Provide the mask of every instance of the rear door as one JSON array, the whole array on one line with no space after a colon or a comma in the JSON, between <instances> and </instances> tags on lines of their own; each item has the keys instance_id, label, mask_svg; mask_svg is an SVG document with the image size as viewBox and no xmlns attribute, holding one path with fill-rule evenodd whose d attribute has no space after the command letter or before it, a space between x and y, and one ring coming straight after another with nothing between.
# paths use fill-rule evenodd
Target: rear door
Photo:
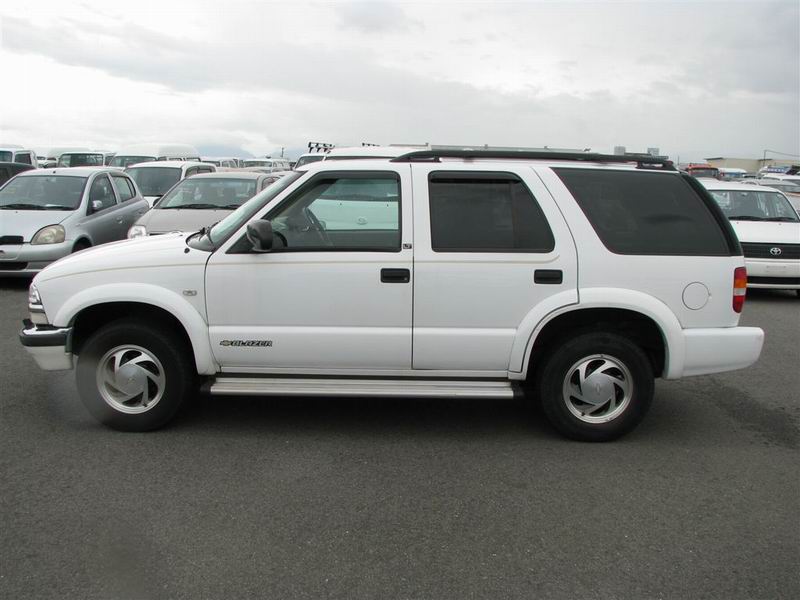
<instances>
[{"instance_id":1,"label":"rear door","mask_svg":"<svg viewBox=\"0 0 800 600\"><path fill-rule=\"evenodd\" d=\"M493 169L490 163L480 172L459 163L413 164L413 184L415 199L415 264L413 369L434 369L484 371L508 371L511 351L518 331L528 312L557 294L561 305L577 302L577 263L575 246L565 222L554 201L530 167L522 165L509 169Z\"/></svg>"},{"instance_id":2,"label":"rear door","mask_svg":"<svg viewBox=\"0 0 800 600\"><path fill-rule=\"evenodd\" d=\"M124 220L112 185L108 175L103 173L96 176L90 184L86 218L83 223L90 234L95 245L117 240L124 238L127 231L124 226Z\"/></svg>"}]
</instances>

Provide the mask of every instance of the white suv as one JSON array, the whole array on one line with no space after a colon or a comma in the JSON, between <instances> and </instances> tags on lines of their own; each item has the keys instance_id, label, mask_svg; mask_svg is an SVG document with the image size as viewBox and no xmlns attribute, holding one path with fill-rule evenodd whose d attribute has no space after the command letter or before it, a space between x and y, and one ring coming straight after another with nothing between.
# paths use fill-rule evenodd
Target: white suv
<instances>
[{"instance_id":1,"label":"white suv","mask_svg":"<svg viewBox=\"0 0 800 600\"><path fill-rule=\"evenodd\" d=\"M701 184L659 159L545 152L424 150L389 159L319 162L284 177L210 229L129 241L62 259L36 276L30 290L30 313L20 340L44 370L76 368L80 396L92 415L113 428L144 431L164 425L193 391L199 375L210 394L328 396L510 397L526 391L539 400L555 429L575 440L611 440L634 428L649 408L656 376L668 379L746 368L759 358L764 331L738 325L746 287L743 253L727 219Z\"/></svg>"}]
</instances>

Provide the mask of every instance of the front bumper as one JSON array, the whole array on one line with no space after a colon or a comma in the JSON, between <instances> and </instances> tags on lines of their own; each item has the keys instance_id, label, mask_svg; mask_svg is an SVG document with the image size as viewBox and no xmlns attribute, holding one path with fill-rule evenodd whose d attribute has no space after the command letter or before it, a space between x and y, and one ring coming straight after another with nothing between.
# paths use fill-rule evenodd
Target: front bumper
<instances>
[{"instance_id":1,"label":"front bumper","mask_svg":"<svg viewBox=\"0 0 800 600\"><path fill-rule=\"evenodd\" d=\"M70 351L72 328L60 328L49 325L35 324L29 320L24 320L23 328L19 335L20 342L26 350L35 360L41 369L50 371L55 370L68 370L73 368L73 355Z\"/></svg>"},{"instance_id":2,"label":"front bumper","mask_svg":"<svg viewBox=\"0 0 800 600\"><path fill-rule=\"evenodd\" d=\"M800 289L800 259L765 259L745 258L748 280L748 287L755 288L788 289Z\"/></svg>"},{"instance_id":3,"label":"front bumper","mask_svg":"<svg viewBox=\"0 0 800 600\"><path fill-rule=\"evenodd\" d=\"M73 240L69 240L58 244L52 244L32 245L28 243L9 245L3 245L0 249L0 277L31 277L53 262L68 255L72 252Z\"/></svg>"},{"instance_id":4,"label":"front bumper","mask_svg":"<svg viewBox=\"0 0 800 600\"><path fill-rule=\"evenodd\" d=\"M745 368L755 363L759 357L764 343L764 333L762 329L754 327L732 327L728 328L703 328L683 330L684 350L682 376L702 375L730 371Z\"/></svg>"}]
</instances>

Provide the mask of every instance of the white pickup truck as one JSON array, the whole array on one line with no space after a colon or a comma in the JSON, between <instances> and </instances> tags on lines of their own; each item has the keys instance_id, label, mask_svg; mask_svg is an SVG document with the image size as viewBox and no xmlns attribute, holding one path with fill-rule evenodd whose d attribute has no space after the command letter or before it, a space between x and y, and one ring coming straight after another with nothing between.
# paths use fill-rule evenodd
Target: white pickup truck
<instances>
[{"instance_id":1,"label":"white pickup truck","mask_svg":"<svg viewBox=\"0 0 800 600\"><path fill-rule=\"evenodd\" d=\"M522 392L538 400L555 428L570 438L595 441L614 439L635 427L651 404L656 376L671 379L743 368L758 360L763 341L762 329L738 326L747 283L742 253L731 225L698 181L656 158L468 149L413 151L391 159L320 161L279 180L213 227L189 235L176 233L111 244L62 259L37 275L30 288L30 317L19 337L43 370L76 369L80 396L90 412L106 425L123 430L150 430L166 424L200 383L210 394L467 397L506 398Z\"/></svg>"}]
</instances>

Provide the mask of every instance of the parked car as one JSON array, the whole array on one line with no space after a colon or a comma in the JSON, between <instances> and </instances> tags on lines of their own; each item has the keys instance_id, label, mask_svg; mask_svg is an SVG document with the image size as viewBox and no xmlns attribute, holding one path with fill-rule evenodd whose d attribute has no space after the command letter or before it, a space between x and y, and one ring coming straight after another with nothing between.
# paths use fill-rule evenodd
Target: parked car
<instances>
[{"instance_id":1,"label":"parked car","mask_svg":"<svg viewBox=\"0 0 800 600\"><path fill-rule=\"evenodd\" d=\"M239 168L239 164L238 159L231 157L202 157L201 162L212 164L219 168L232 169Z\"/></svg>"},{"instance_id":2,"label":"parked car","mask_svg":"<svg viewBox=\"0 0 800 600\"><path fill-rule=\"evenodd\" d=\"M281 177L276 174L264 174L236 171L228 171L196 175L182 180L175 185L154 205L153 209L144 214L129 230L128 237L132 238L166 233L174 231L196 231L203 227L210 226L224 218L256 194Z\"/></svg>"},{"instance_id":3,"label":"parked car","mask_svg":"<svg viewBox=\"0 0 800 600\"><path fill-rule=\"evenodd\" d=\"M288 159L276 158L271 158L260 158L244 159L243 164L243 169L248 169L252 167L257 167L268 168L274 171L286 171L291 170Z\"/></svg>"},{"instance_id":4,"label":"parked car","mask_svg":"<svg viewBox=\"0 0 800 600\"><path fill-rule=\"evenodd\" d=\"M31 150L15 144L0 144L0 162L13 163L18 163L37 166L35 153Z\"/></svg>"},{"instance_id":5,"label":"parked car","mask_svg":"<svg viewBox=\"0 0 800 600\"><path fill-rule=\"evenodd\" d=\"M0 187L10 179L19 173L30 170L35 169L33 165L23 163L5 162L0 162Z\"/></svg>"},{"instance_id":6,"label":"parked car","mask_svg":"<svg viewBox=\"0 0 800 600\"><path fill-rule=\"evenodd\" d=\"M797 212L784 195L774 188L741 183L701 180L733 225L743 250L748 274L747 285L751 287L796 290L800 298L800 219Z\"/></svg>"},{"instance_id":7,"label":"parked car","mask_svg":"<svg viewBox=\"0 0 800 600\"><path fill-rule=\"evenodd\" d=\"M110 162L110 166L126 168L132 165L145 162L173 160L194 161L200 161L199 151L193 146L185 144L168 143L146 143L144 144L133 144L120 148Z\"/></svg>"},{"instance_id":8,"label":"parked car","mask_svg":"<svg viewBox=\"0 0 800 600\"><path fill-rule=\"evenodd\" d=\"M40 168L55 168L59 166L59 160L62 155L74 153L83 154L93 152L89 148L83 147L55 147L49 149L46 153L46 157L44 161L39 163Z\"/></svg>"},{"instance_id":9,"label":"parked car","mask_svg":"<svg viewBox=\"0 0 800 600\"><path fill-rule=\"evenodd\" d=\"M714 167L707 163L687 163L683 165L682 164L680 169L697 178L710 178L719 179L720 175L720 170L716 167Z\"/></svg>"},{"instance_id":10,"label":"parked car","mask_svg":"<svg viewBox=\"0 0 800 600\"><path fill-rule=\"evenodd\" d=\"M202 173L211 173L216 171L216 166L207 163L184 161L155 161L151 162L138 163L124 170L135 181L145 198L151 206L172 187L181 180Z\"/></svg>"},{"instance_id":11,"label":"parked car","mask_svg":"<svg viewBox=\"0 0 800 600\"><path fill-rule=\"evenodd\" d=\"M593 441L610 440L633 429L651 404L656 376L671 379L743 368L757 360L763 343L762 329L738 326L746 285L744 258L731 225L702 185L661 159L547 152L413 151L398 158L318 163L285 176L212 227L188 235L180 233L138 239L82 253L54 264L35 277L29 293L30 317L19 337L43 370L76 369L78 390L90 413L113 428L142 431L165 425L193 390L198 374L210 394L508 398L528 392L537 397L554 428L570 438Z\"/></svg>"},{"instance_id":12,"label":"parked car","mask_svg":"<svg viewBox=\"0 0 800 600\"><path fill-rule=\"evenodd\" d=\"M130 178L121 172L104 168L77 167L47 170L35 169L20 173L0 188L0 276L31 276L55 261L73 252L108 242L124 239L128 229L147 209L147 204Z\"/></svg>"},{"instance_id":13,"label":"parked car","mask_svg":"<svg viewBox=\"0 0 800 600\"><path fill-rule=\"evenodd\" d=\"M104 166L104 156L102 152L63 152L57 159L56 167L68 167L91 166Z\"/></svg>"},{"instance_id":14,"label":"parked car","mask_svg":"<svg viewBox=\"0 0 800 600\"><path fill-rule=\"evenodd\" d=\"M325 152L310 152L302 154L291 168L293 169L297 169L305 165L315 162L322 161L326 156Z\"/></svg>"},{"instance_id":15,"label":"parked car","mask_svg":"<svg viewBox=\"0 0 800 600\"><path fill-rule=\"evenodd\" d=\"M757 185L761 185L778 190L783 193L794 207L796 211L800 212L800 181L788 180L775 180L767 178L758 180Z\"/></svg>"}]
</instances>

